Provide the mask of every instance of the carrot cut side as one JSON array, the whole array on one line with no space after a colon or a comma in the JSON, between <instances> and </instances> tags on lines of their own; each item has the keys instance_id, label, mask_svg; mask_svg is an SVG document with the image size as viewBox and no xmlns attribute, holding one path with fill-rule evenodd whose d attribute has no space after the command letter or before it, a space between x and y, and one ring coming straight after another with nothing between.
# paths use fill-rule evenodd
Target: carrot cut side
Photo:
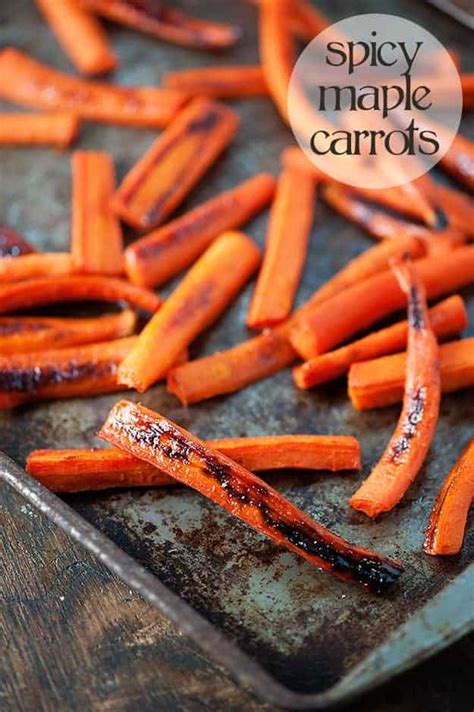
<instances>
[{"instance_id":1,"label":"carrot cut side","mask_svg":"<svg viewBox=\"0 0 474 712\"><path fill-rule=\"evenodd\" d=\"M212 449L189 433L161 415L127 401L121 401L113 408L98 436L113 445L153 465L182 483L195 489L261 533L316 565L330 571L342 579L360 583L378 591L393 583L402 571L398 563L352 545L318 524L298 509L262 480L217 450Z\"/></svg>"},{"instance_id":2,"label":"carrot cut side","mask_svg":"<svg viewBox=\"0 0 474 712\"><path fill-rule=\"evenodd\" d=\"M431 555L455 555L461 551L467 522L468 513L474 499L474 441L471 441L468 445L458 461L451 470L440 491L432 512L426 533L424 544L424 552Z\"/></svg>"},{"instance_id":3,"label":"carrot cut side","mask_svg":"<svg viewBox=\"0 0 474 712\"><path fill-rule=\"evenodd\" d=\"M8 225L0 224L0 258L8 257L9 258L33 253L37 253L37 250L21 235Z\"/></svg>"},{"instance_id":4,"label":"carrot cut side","mask_svg":"<svg viewBox=\"0 0 474 712\"><path fill-rule=\"evenodd\" d=\"M288 88L291 76L296 60L296 53L294 41L290 27L293 8L288 0L260 0L259 5L259 45L261 65L268 88L276 107L284 121L288 124L289 122L287 103Z\"/></svg>"},{"instance_id":5,"label":"carrot cut side","mask_svg":"<svg viewBox=\"0 0 474 712\"><path fill-rule=\"evenodd\" d=\"M125 310L117 314L109 314L95 318L60 318L26 317L0 317L0 354L6 355L62 348L77 345L110 340L127 336L133 333L136 322L136 317L133 311Z\"/></svg>"},{"instance_id":6,"label":"carrot cut side","mask_svg":"<svg viewBox=\"0 0 474 712\"><path fill-rule=\"evenodd\" d=\"M14 259L0 259L0 283L15 282L34 278L49 277L66 277L72 275L74 271L74 265L72 257L70 253L61 253L34 253L21 255Z\"/></svg>"},{"instance_id":7,"label":"carrot cut side","mask_svg":"<svg viewBox=\"0 0 474 712\"><path fill-rule=\"evenodd\" d=\"M95 17L83 9L77 0L35 0L36 4L46 19L63 50L78 70L87 75L103 74L113 71L117 65L117 59L108 41L106 33Z\"/></svg>"},{"instance_id":8,"label":"carrot cut side","mask_svg":"<svg viewBox=\"0 0 474 712\"><path fill-rule=\"evenodd\" d=\"M155 227L164 221L180 204L208 169L213 164L235 135L238 125L238 118L232 110L224 105L206 98L197 98L181 111L163 134L153 143L151 147L127 175L114 196L113 205L118 215L125 221L136 228L149 229Z\"/></svg>"},{"instance_id":9,"label":"carrot cut side","mask_svg":"<svg viewBox=\"0 0 474 712\"><path fill-rule=\"evenodd\" d=\"M72 174L73 178L72 197L72 255L75 267L79 272L117 276L123 273L123 248L121 227L111 207L111 201L115 186L114 168L111 156L105 152L91 151L75 151L72 160Z\"/></svg>"},{"instance_id":10,"label":"carrot cut side","mask_svg":"<svg viewBox=\"0 0 474 712\"><path fill-rule=\"evenodd\" d=\"M41 63L14 48L6 48L0 52L0 72L2 79L0 86L0 98L16 103L41 109L69 112L87 120L140 127L153 128L166 126L174 117L181 107L188 99L187 95L177 91L145 87L134 88L87 81L55 70L51 67Z\"/></svg>"},{"instance_id":11,"label":"carrot cut side","mask_svg":"<svg viewBox=\"0 0 474 712\"><path fill-rule=\"evenodd\" d=\"M63 150L70 146L78 136L80 121L76 115L71 113L54 112L42 114L12 113L0 113L0 146L25 146L48 145Z\"/></svg>"},{"instance_id":12,"label":"carrot cut side","mask_svg":"<svg viewBox=\"0 0 474 712\"><path fill-rule=\"evenodd\" d=\"M120 366L119 378L122 382L143 392L157 380L164 378L178 356L192 341L195 337L215 320L235 297L259 265L260 253L256 245L242 233L227 232L223 234L206 252L190 270L156 315L150 320L141 333L136 346Z\"/></svg>"},{"instance_id":13,"label":"carrot cut side","mask_svg":"<svg viewBox=\"0 0 474 712\"><path fill-rule=\"evenodd\" d=\"M148 287L161 285L191 265L222 232L239 228L267 205L273 197L275 186L275 180L271 175L263 173L249 179L238 186L219 195L130 245L125 252L126 271L129 278L134 284Z\"/></svg>"},{"instance_id":14,"label":"carrot cut side","mask_svg":"<svg viewBox=\"0 0 474 712\"><path fill-rule=\"evenodd\" d=\"M366 410L383 407L399 402L403 396L404 371L406 362L406 356L404 352L354 364L350 367L348 382L349 395L353 405L358 410ZM442 393L448 393L468 388L474 387L474 337L452 342L440 346L440 364Z\"/></svg>"},{"instance_id":15,"label":"carrot cut side","mask_svg":"<svg viewBox=\"0 0 474 712\"><path fill-rule=\"evenodd\" d=\"M268 89L261 66L231 65L232 66L220 66L200 67L165 73L163 77L162 86L167 89L180 90L191 96L205 96L211 98L223 98L230 99L257 96L268 96Z\"/></svg>"}]
</instances>

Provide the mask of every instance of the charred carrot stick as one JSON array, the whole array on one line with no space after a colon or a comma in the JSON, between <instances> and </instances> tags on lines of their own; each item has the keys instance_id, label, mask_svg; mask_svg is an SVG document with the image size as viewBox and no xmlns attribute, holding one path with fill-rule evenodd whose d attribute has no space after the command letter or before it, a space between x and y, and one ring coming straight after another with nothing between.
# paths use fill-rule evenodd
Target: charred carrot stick
<instances>
[{"instance_id":1,"label":"charred carrot stick","mask_svg":"<svg viewBox=\"0 0 474 712\"><path fill-rule=\"evenodd\" d=\"M0 86L0 98L16 103L41 109L69 112L87 120L149 128L164 127L170 122L187 99L186 95L179 91L144 87L127 87L87 81L55 70L51 67L41 63L14 48L6 48L0 52L0 72L2 79Z\"/></svg>"},{"instance_id":2,"label":"charred carrot stick","mask_svg":"<svg viewBox=\"0 0 474 712\"><path fill-rule=\"evenodd\" d=\"M133 283L142 286L159 286L175 276L194 262L220 234L228 230L239 228L267 205L273 197L276 182L270 174L262 173L249 179L238 186L219 195L139 240L127 248L125 252L126 271L129 278Z\"/></svg>"},{"instance_id":3,"label":"charred carrot stick","mask_svg":"<svg viewBox=\"0 0 474 712\"><path fill-rule=\"evenodd\" d=\"M22 146L49 145L62 150L70 146L77 137L80 121L78 117L71 113L56 112L40 114L14 113L0 113L0 146Z\"/></svg>"},{"instance_id":4,"label":"charred carrot stick","mask_svg":"<svg viewBox=\"0 0 474 712\"><path fill-rule=\"evenodd\" d=\"M228 106L206 98L196 98L178 114L168 128L154 143L127 175L114 196L113 205L118 215L135 228L150 229L162 223L175 210L208 169L217 159L235 135L238 125L237 115Z\"/></svg>"},{"instance_id":5,"label":"charred carrot stick","mask_svg":"<svg viewBox=\"0 0 474 712\"><path fill-rule=\"evenodd\" d=\"M315 357L294 369L293 374L296 385L300 388L307 389L337 378L348 372L352 364L396 352L406 347L408 328L408 323L403 321L371 334L338 349ZM438 339L452 337L459 333L466 327L468 322L466 309L461 296L455 295L443 301L431 309L429 314L432 327Z\"/></svg>"},{"instance_id":6,"label":"charred carrot stick","mask_svg":"<svg viewBox=\"0 0 474 712\"><path fill-rule=\"evenodd\" d=\"M26 280L17 284L0 285L0 313L4 313L64 301L82 301L86 300L109 301L124 301L135 307L154 313L161 305L161 299L150 291L131 285L123 280L114 279L105 277L85 276L75 276L71 277L48 277Z\"/></svg>"},{"instance_id":7,"label":"charred carrot stick","mask_svg":"<svg viewBox=\"0 0 474 712\"><path fill-rule=\"evenodd\" d=\"M16 257L37 252L37 250L22 236L9 226L4 224L0 224L0 258L9 257Z\"/></svg>"},{"instance_id":8,"label":"charred carrot stick","mask_svg":"<svg viewBox=\"0 0 474 712\"><path fill-rule=\"evenodd\" d=\"M403 405L397 427L377 465L351 498L351 506L371 517L375 517L394 508L402 498L420 471L431 444L437 424L441 391L440 378L439 349L436 337L431 327L423 284L411 264L396 264L395 273L401 287L408 297L408 326L406 370Z\"/></svg>"},{"instance_id":9,"label":"charred carrot stick","mask_svg":"<svg viewBox=\"0 0 474 712\"><path fill-rule=\"evenodd\" d=\"M315 193L315 181L309 170L301 170L295 166L285 166L278 181L276 195L272 207L266 239L264 258L254 291L247 316L247 326L257 329L274 326L284 320L290 313L299 284L305 261L314 215Z\"/></svg>"},{"instance_id":10,"label":"charred carrot stick","mask_svg":"<svg viewBox=\"0 0 474 712\"><path fill-rule=\"evenodd\" d=\"M474 237L474 203L471 197L457 190L444 185L432 182L433 188L431 194L434 203L443 211L447 218L450 225L459 230L469 237Z\"/></svg>"},{"instance_id":11,"label":"charred carrot stick","mask_svg":"<svg viewBox=\"0 0 474 712\"><path fill-rule=\"evenodd\" d=\"M424 546L425 553L432 555L453 555L461 552L469 510L474 500L474 441L471 441L459 459L450 472L442 487L432 511L425 537Z\"/></svg>"},{"instance_id":12,"label":"charred carrot stick","mask_svg":"<svg viewBox=\"0 0 474 712\"><path fill-rule=\"evenodd\" d=\"M63 50L78 70L87 75L103 74L114 70L117 65L117 59L108 40L105 32L97 19L81 7L80 3L75 0L36 0L36 4L46 19Z\"/></svg>"},{"instance_id":13,"label":"charred carrot stick","mask_svg":"<svg viewBox=\"0 0 474 712\"><path fill-rule=\"evenodd\" d=\"M360 583L368 587L379 590L394 582L401 572L400 565L371 552L357 548L319 525L271 488L262 480L217 450L212 449L183 429L159 414L127 401L121 401L112 410L98 435L113 445L153 465L182 483L195 489L261 533L316 565L330 571L340 578Z\"/></svg>"},{"instance_id":14,"label":"charred carrot stick","mask_svg":"<svg viewBox=\"0 0 474 712\"><path fill-rule=\"evenodd\" d=\"M115 186L115 178L112 158L108 153L95 151L76 151L72 156L72 234L71 245L73 261L76 269L81 272L117 276L124 272L122 232L120 224L111 207L111 201Z\"/></svg>"},{"instance_id":15,"label":"charred carrot stick","mask_svg":"<svg viewBox=\"0 0 474 712\"><path fill-rule=\"evenodd\" d=\"M358 410L366 410L383 407L399 402L403 396L403 387L406 358L405 353L400 353L382 357L371 360L353 364L349 370L348 385L349 395L353 405ZM474 338L469 338L440 345L441 384L443 393L448 393L469 388L474 386Z\"/></svg>"},{"instance_id":16,"label":"charred carrot stick","mask_svg":"<svg viewBox=\"0 0 474 712\"><path fill-rule=\"evenodd\" d=\"M293 346L303 357L308 358L324 353L353 335L403 307L404 296L396 279L391 270L386 270L348 288L320 304L311 305L293 321L290 331L290 339ZM446 252L441 260L437 255L416 261L416 269L430 299L456 290L474 281L474 247L468 246Z\"/></svg>"},{"instance_id":17,"label":"charred carrot stick","mask_svg":"<svg viewBox=\"0 0 474 712\"><path fill-rule=\"evenodd\" d=\"M224 98L229 99L253 96L268 96L268 89L261 66L231 65L229 66L220 66L200 67L165 73L162 82L162 86L167 89L173 89L182 91L191 96L198 95L213 98Z\"/></svg>"},{"instance_id":18,"label":"charred carrot stick","mask_svg":"<svg viewBox=\"0 0 474 712\"><path fill-rule=\"evenodd\" d=\"M240 35L240 29L232 25L212 22L192 17L162 3L151 0L80 0L83 6L94 13L130 28L153 36L161 40L188 47L199 49L221 50L234 45Z\"/></svg>"},{"instance_id":19,"label":"charred carrot stick","mask_svg":"<svg viewBox=\"0 0 474 712\"><path fill-rule=\"evenodd\" d=\"M290 21L292 10L289 0L259 0L259 39L260 59L264 75L269 91L278 110L285 122L289 123L287 104L288 87L296 58L295 44L290 28Z\"/></svg>"},{"instance_id":20,"label":"charred carrot stick","mask_svg":"<svg viewBox=\"0 0 474 712\"><path fill-rule=\"evenodd\" d=\"M40 277L63 277L72 275L74 271L74 266L72 257L70 253L35 253L22 255L14 259L0 259L0 283L13 282Z\"/></svg>"},{"instance_id":21,"label":"charred carrot stick","mask_svg":"<svg viewBox=\"0 0 474 712\"><path fill-rule=\"evenodd\" d=\"M95 318L54 318L32 317L0 317L0 354L5 355L23 353L68 347L75 345L100 342L127 336L133 333L136 321L136 317L133 311L125 310L116 314L108 314Z\"/></svg>"},{"instance_id":22,"label":"charred carrot stick","mask_svg":"<svg viewBox=\"0 0 474 712\"><path fill-rule=\"evenodd\" d=\"M256 245L243 233L227 232L215 241L190 270L156 315L150 320L141 333L136 346L122 363L119 372L120 381L143 392L156 381L165 377L179 355L199 333L209 326L224 310L257 268L260 261L260 253ZM154 357L150 360L150 353L155 353Z\"/></svg>"}]
</instances>

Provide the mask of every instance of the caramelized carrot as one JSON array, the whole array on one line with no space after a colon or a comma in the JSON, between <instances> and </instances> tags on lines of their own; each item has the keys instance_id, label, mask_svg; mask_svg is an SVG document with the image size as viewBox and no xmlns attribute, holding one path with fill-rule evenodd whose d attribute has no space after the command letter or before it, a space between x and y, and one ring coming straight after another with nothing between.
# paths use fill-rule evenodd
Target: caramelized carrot
<instances>
[{"instance_id":1,"label":"caramelized carrot","mask_svg":"<svg viewBox=\"0 0 474 712\"><path fill-rule=\"evenodd\" d=\"M425 538L424 545L425 553L433 555L452 555L457 554L461 551L469 510L474 500L474 441L471 441L449 474L442 487L432 511Z\"/></svg>"},{"instance_id":2,"label":"caramelized carrot","mask_svg":"<svg viewBox=\"0 0 474 712\"><path fill-rule=\"evenodd\" d=\"M273 326L283 321L290 313L303 271L313 221L315 197L315 182L311 173L294 166L289 166L284 168L278 181L275 199L272 207L266 240L264 257L247 316L247 326L258 329Z\"/></svg>"},{"instance_id":3,"label":"caramelized carrot","mask_svg":"<svg viewBox=\"0 0 474 712\"><path fill-rule=\"evenodd\" d=\"M290 339L293 346L303 357L308 358L324 353L353 335L403 307L404 295L396 279L391 270L386 270L346 289L320 304L311 305L291 323ZM416 269L430 299L454 291L474 281L474 246L467 246L446 252L441 260L438 256L427 257L416 262Z\"/></svg>"},{"instance_id":4,"label":"caramelized carrot","mask_svg":"<svg viewBox=\"0 0 474 712\"><path fill-rule=\"evenodd\" d=\"M131 170L115 194L113 204L116 211L124 221L137 228L150 229L162 223L179 205L208 169L213 164L235 135L238 125L238 118L232 110L224 105L207 98L196 98L178 114L172 123Z\"/></svg>"},{"instance_id":5,"label":"caramelized carrot","mask_svg":"<svg viewBox=\"0 0 474 712\"><path fill-rule=\"evenodd\" d=\"M211 449L191 434L159 414L127 401L121 401L112 410L98 435L113 445L155 466L180 482L193 488L277 543L298 554L312 563L331 572L342 579L360 583L374 590L380 590L394 582L401 572L401 566L372 552L355 547L315 522L262 480L217 450Z\"/></svg>"},{"instance_id":6,"label":"caramelized carrot","mask_svg":"<svg viewBox=\"0 0 474 712\"><path fill-rule=\"evenodd\" d=\"M135 307L154 313L161 305L161 299L150 291L131 285L125 281L106 277L84 276L74 277L48 277L26 280L17 284L0 285L0 313L4 313L64 301L82 301L86 300L109 301L124 301Z\"/></svg>"},{"instance_id":7,"label":"caramelized carrot","mask_svg":"<svg viewBox=\"0 0 474 712\"><path fill-rule=\"evenodd\" d=\"M172 43L198 49L220 50L234 45L240 35L240 30L235 26L202 20L189 16L178 10L153 0L80 0L85 8L112 21Z\"/></svg>"},{"instance_id":8,"label":"caramelized carrot","mask_svg":"<svg viewBox=\"0 0 474 712\"><path fill-rule=\"evenodd\" d=\"M266 206L272 198L275 190L275 181L271 175L263 173L247 180L240 185L217 196L132 244L125 252L126 268L129 279L135 284L143 286L159 286L175 276L194 262L222 232L240 227Z\"/></svg>"},{"instance_id":9,"label":"caramelized carrot","mask_svg":"<svg viewBox=\"0 0 474 712\"><path fill-rule=\"evenodd\" d=\"M186 348L198 334L210 325L222 312L234 298L258 266L260 259L260 253L256 245L242 233L228 232L215 241L189 271L156 315L150 320L141 333L136 346L120 366L119 377L120 381L143 392L157 380L164 378L182 350Z\"/></svg>"},{"instance_id":10,"label":"caramelized carrot","mask_svg":"<svg viewBox=\"0 0 474 712\"><path fill-rule=\"evenodd\" d=\"M420 471L431 444L437 424L441 391L440 382L439 350L436 338L431 327L423 284L412 266L406 263L397 265L394 270L401 287L408 297L408 322L407 355L403 405L397 427L377 465L351 498L350 503L352 507L363 512L370 517L375 517L394 508L402 498Z\"/></svg>"},{"instance_id":11,"label":"caramelized carrot","mask_svg":"<svg viewBox=\"0 0 474 712\"><path fill-rule=\"evenodd\" d=\"M292 15L292 7L289 0L259 0L259 37L260 59L264 76L270 93L281 116L285 122L289 123L287 104L288 88L291 76L296 60L296 53L293 39L290 28L290 19Z\"/></svg>"},{"instance_id":12,"label":"caramelized carrot","mask_svg":"<svg viewBox=\"0 0 474 712\"><path fill-rule=\"evenodd\" d=\"M173 89L182 91L191 96L204 96L212 98L222 98L231 99L252 96L268 96L268 88L260 66L232 65L228 66L220 66L200 67L165 73L163 77L162 86L167 89Z\"/></svg>"},{"instance_id":13,"label":"caramelized carrot","mask_svg":"<svg viewBox=\"0 0 474 712\"><path fill-rule=\"evenodd\" d=\"M86 81L58 71L13 48L6 48L0 52L0 98L16 103L41 109L71 112L82 118L95 121L141 127L154 128L166 126L170 122L187 99L186 95L179 91L144 87L132 88Z\"/></svg>"},{"instance_id":14,"label":"caramelized carrot","mask_svg":"<svg viewBox=\"0 0 474 712\"><path fill-rule=\"evenodd\" d=\"M469 237L474 237L474 203L471 197L459 191L444 185L433 182L433 190L431 194L434 203L443 211L452 227L457 229Z\"/></svg>"},{"instance_id":15,"label":"caramelized carrot","mask_svg":"<svg viewBox=\"0 0 474 712\"><path fill-rule=\"evenodd\" d=\"M78 133L80 122L79 118L71 113L54 112L41 114L11 113L0 113L0 145L4 146L41 145L49 145L59 149L64 149L71 145L76 138Z\"/></svg>"},{"instance_id":16,"label":"caramelized carrot","mask_svg":"<svg viewBox=\"0 0 474 712\"><path fill-rule=\"evenodd\" d=\"M404 352L354 364L350 367L348 382L348 390L353 406L358 410L366 410L382 407L399 402L403 396L403 385L406 356ZM474 338L469 338L440 345L441 384L443 393L453 392L474 386Z\"/></svg>"},{"instance_id":17,"label":"caramelized carrot","mask_svg":"<svg viewBox=\"0 0 474 712\"><path fill-rule=\"evenodd\" d=\"M37 252L37 250L23 237L8 225L0 224L0 258L9 257L16 257Z\"/></svg>"},{"instance_id":18,"label":"caramelized carrot","mask_svg":"<svg viewBox=\"0 0 474 712\"><path fill-rule=\"evenodd\" d=\"M454 139L450 148L440 161L440 165L446 172L465 185L470 191L474 191L474 144L459 133Z\"/></svg>"},{"instance_id":19,"label":"caramelized carrot","mask_svg":"<svg viewBox=\"0 0 474 712\"><path fill-rule=\"evenodd\" d=\"M32 317L0 317L0 354L6 355L61 348L82 344L93 343L124 337L133 333L136 321L135 312L128 310L115 314L108 314L95 318L54 318Z\"/></svg>"},{"instance_id":20,"label":"caramelized carrot","mask_svg":"<svg viewBox=\"0 0 474 712\"><path fill-rule=\"evenodd\" d=\"M72 160L72 174L73 178L72 197L72 234L71 245L73 261L77 270L81 272L117 276L123 272L123 249L121 227L111 207L111 200L115 185L114 169L112 159L108 153L95 151L75 151Z\"/></svg>"},{"instance_id":21,"label":"caramelized carrot","mask_svg":"<svg viewBox=\"0 0 474 712\"><path fill-rule=\"evenodd\" d=\"M0 283L14 282L39 277L47 276L52 278L56 276L61 277L70 276L74 271L74 266L71 253L35 253L18 256L16 259L0 259Z\"/></svg>"},{"instance_id":22,"label":"caramelized carrot","mask_svg":"<svg viewBox=\"0 0 474 712\"><path fill-rule=\"evenodd\" d=\"M117 59L108 41L106 33L95 17L83 9L77 0L35 0L38 7L46 19L63 50L78 70L87 75L103 74L114 70L117 65Z\"/></svg>"},{"instance_id":23,"label":"caramelized carrot","mask_svg":"<svg viewBox=\"0 0 474 712\"><path fill-rule=\"evenodd\" d=\"M371 334L336 350L315 357L292 371L296 385L300 388L307 389L337 378L347 373L352 364L399 351L406 346L408 327L408 322L403 321ZM456 295L445 300L431 309L429 313L432 327L438 339L442 338L453 337L467 327L468 320L465 306L462 298Z\"/></svg>"}]
</instances>

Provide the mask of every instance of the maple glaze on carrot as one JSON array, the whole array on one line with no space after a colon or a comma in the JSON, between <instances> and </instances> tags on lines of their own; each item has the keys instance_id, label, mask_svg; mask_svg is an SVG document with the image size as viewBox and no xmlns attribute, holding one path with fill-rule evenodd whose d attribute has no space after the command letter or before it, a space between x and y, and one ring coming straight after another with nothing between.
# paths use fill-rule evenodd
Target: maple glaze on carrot
<instances>
[{"instance_id":1,"label":"maple glaze on carrot","mask_svg":"<svg viewBox=\"0 0 474 712\"><path fill-rule=\"evenodd\" d=\"M0 259L0 284L44 277L64 277L71 276L75 270L73 260L70 253L56 252L58 253L33 253L21 255L14 259Z\"/></svg>"},{"instance_id":2,"label":"maple glaze on carrot","mask_svg":"<svg viewBox=\"0 0 474 712\"><path fill-rule=\"evenodd\" d=\"M4 224L0 224L0 258L9 257L16 257L37 252L37 250L22 236L15 230L9 226Z\"/></svg>"},{"instance_id":3,"label":"maple glaze on carrot","mask_svg":"<svg viewBox=\"0 0 474 712\"><path fill-rule=\"evenodd\" d=\"M253 96L268 96L268 88L262 70L260 66L235 65L199 67L165 73L162 80L163 88L180 90L191 96L198 95L207 97L232 99Z\"/></svg>"},{"instance_id":4,"label":"maple glaze on carrot","mask_svg":"<svg viewBox=\"0 0 474 712\"><path fill-rule=\"evenodd\" d=\"M0 113L0 146L39 146L48 145L63 150L70 146L76 138L79 130L80 120L74 113L58 112L37 114L17 113Z\"/></svg>"}]
</instances>

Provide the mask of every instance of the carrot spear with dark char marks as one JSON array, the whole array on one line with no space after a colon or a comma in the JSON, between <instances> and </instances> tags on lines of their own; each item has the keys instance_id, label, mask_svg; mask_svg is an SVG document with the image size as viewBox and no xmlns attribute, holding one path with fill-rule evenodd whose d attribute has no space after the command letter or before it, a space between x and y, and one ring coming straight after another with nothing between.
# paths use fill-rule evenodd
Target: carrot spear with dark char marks
<instances>
[{"instance_id":1,"label":"carrot spear with dark char marks","mask_svg":"<svg viewBox=\"0 0 474 712\"><path fill-rule=\"evenodd\" d=\"M190 95L198 95L215 98L224 98L229 99L253 96L268 96L268 88L260 66L231 65L229 66L220 66L200 67L175 71L164 74L162 84L164 88L180 90Z\"/></svg>"},{"instance_id":2,"label":"carrot spear with dark char marks","mask_svg":"<svg viewBox=\"0 0 474 712\"><path fill-rule=\"evenodd\" d=\"M58 112L37 114L17 113L0 113L0 146L38 146L49 145L60 150L65 149L76 139L79 130L80 120L74 113Z\"/></svg>"},{"instance_id":3,"label":"carrot spear with dark char marks","mask_svg":"<svg viewBox=\"0 0 474 712\"><path fill-rule=\"evenodd\" d=\"M0 224L0 258L9 257L9 258L32 253L37 253L37 250L22 236L18 232L9 226L4 224Z\"/></svg>"},{"instance_id":4,"label":"carrot spear with dark char marks","mask_svg":"<svg viewBox=\"0 0 474 712\"><path fill-rule=\"evenodd\" d=\"M358 583L377 591L383 590L397 579L402 571L401 565L370 551L353 546L315 522L255 475L218 451L210 448L186 431L159 414L127 401L121 401L113 408L99 433L100 437L115 446L155 466L178 481L195 489L261 533L269 537L278 544L298 554L312 563L331 572L342 579Z\"/></svg>"}]
</instances>

